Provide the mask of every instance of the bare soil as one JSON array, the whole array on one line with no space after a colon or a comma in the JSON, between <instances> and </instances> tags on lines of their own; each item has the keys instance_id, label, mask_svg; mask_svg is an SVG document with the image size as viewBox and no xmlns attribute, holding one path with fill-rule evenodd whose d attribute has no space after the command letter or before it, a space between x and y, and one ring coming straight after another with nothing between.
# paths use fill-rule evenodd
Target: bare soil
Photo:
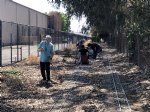
<instances>
[{"instance_id":1,"label":"bare soil","mask_svg":"<svg viewBox=\"0 0 150 112\"><path fill-rule=\"evenodd\" d=\"M51 76L52 84L48 86L40 82L42 78L40 73L39 64L37 63L30 63L27 59L10 66L0 67L0 112L115 112L119 111L124 112L150 112L150 83L149 74L145 74L139 67L133 64L128 64L128 58L124 54L116 52L116 50L107 47L107 45L103 44L103 51L96 60L90 60L90 65L78 65L74 63L75 59L72 57L63 57L63 55L57 55L57 59L52 63L51 68ZM121 84L124 90L129 105L123 105L124 107L120 109L120 104L116 102L116 93L113 82L113 78L112 78L115 73L119 76Z\"/></svg>"}]
</instances>

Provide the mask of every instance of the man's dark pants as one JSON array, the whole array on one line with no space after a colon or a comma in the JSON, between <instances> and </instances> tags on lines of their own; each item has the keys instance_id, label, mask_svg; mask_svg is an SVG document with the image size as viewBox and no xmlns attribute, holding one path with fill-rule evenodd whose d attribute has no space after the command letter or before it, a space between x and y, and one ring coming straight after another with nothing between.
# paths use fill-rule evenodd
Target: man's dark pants
<instances>
[{"instance_id":1,"label":"man's dark pants","mask_svg":"<svg viewBox=\"0 0 150 112\"><path fill-rule=\"evenodd\" d=\"M50 62L40 62L40 68L43 79L44 80L50 81ZM46 75L45 73L46 70Z\"/></svg>"}]
</instances>

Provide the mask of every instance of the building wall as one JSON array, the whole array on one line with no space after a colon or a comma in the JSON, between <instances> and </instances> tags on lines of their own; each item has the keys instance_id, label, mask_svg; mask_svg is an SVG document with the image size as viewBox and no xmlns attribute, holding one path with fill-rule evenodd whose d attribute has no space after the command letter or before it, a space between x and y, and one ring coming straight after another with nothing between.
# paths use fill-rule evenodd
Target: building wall
<instances>
[{"instance_id":1,"label":"building wall","mask_svg":"<svg viewBox=\"0 0 150 112\"><path fill-rule=\"evenodd\" d=\"M0 3L0 19L3 20L4 18L4 8L5 10L4 4L5 4L4 0L1 0Z\"/></svg>"},{"instance_id":2,"label":"building wall","mask_svg":"<svg viewBox=\"0 0 150 112\"><path fill-rule=\"evenodd\" d=\"M0 0L0 20L8 22L12 22L21 24L25 25L34 26L45 28L47 28L47 17L48 17L47 15L34 10L19 4L14 2L10 0Z\"/></svg>"},{"instance_id":3,"label":"building wall","mask_svg":"<svg viewBox=\"0 0 150 112\"><path fill-rule=\"evenodd\" d=\"M17 23L25 25L32 25L30 24L29 23L29 11L27 10L30 10L25 7L19 6L21 5L16 5L16 19L15 23ZM12 14L12 16L13 16L13 15Z\"/></svg>"},{"instance_id":4,"label":"building wall","mask_svg":"<svg viewBox=\"0 0 150 112\"><path fill-rule=\"evenodd\" d=\"M34 27L47 28L48 15L42 13L35 10L31 9L27 7L14 2L15 1L7 0L0 0L0 20L2 20L2 43L5 45L9 44L11 41L15 44L17 41L17 25L15 23L23 25L32 26ZM23 37L18 37L21 38ZM12 40L11 38L12 36Z\"/></svg>"},{"instance_id":5,"label":"building wall","mask_svg":"<svg viewBox=\"0 0 150 112\"><path fill-rule=\"evenodd\" d=\"M52 22L54 22L54 28L55 31L61 31L61 16L59 12L57 12L53 11L55 12L50 12L48 15L52 17L53 17L54 20ZM52 24L53 24L53 23L50 23Z\"/></svg>"},{"instance_id":6,"label":"building wall","mask_svg":"<svg viewBox=\"0 0 150 112\"><path fill-rule=\"evenodd\" d=\"M29 18L30 16L29 22L30 20L30 26L37 26L37 19L39 18L35 18L38 16L36 16L36 12L32 10L31 9L30 14Z\"/></svg>"},{"instance_id":7,"label":"building wall","mask_svg":"<svg viewBox=\"0 0 150 112\"><path fill-rule=\"evenodd\" d=\"M16 13L17 15L16 10L17 10L15 4L10 2L7 0L8 1L4 0L4 6L3 4L4 8L2 9L3 13L3 16L2 14L3 19L1 20L3 20L11 22L15 22L16 20ZM15 16L14 17L14 15L15 15Z\"/></svg>"}]
</instances>

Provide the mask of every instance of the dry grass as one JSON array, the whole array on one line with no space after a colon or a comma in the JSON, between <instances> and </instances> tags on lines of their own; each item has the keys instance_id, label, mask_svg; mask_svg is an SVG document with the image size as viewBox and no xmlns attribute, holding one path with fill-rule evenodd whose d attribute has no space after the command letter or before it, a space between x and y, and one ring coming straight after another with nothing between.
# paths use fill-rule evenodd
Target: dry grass
<instances>
[{"instance_id":1,"label":"dry grass","mask_svg":"<svg viewBox=\"0 0 150 112\"><path fill-rule=\"evenodd\" d=\"M35 65L39 64L40 60L38 56L33 55L29 56L25 61L25 64L30 65ZM53 62L58 62L62 61L63 58L62 57L58 55L54 55L52 61Z\"/></svg>"},{"instance_id":2,"label":"dry grass","mask_svg":"<svg viewBox=\"0 0 150 112\"><path fill-rule=\"evenodd\" d=\"M84 46L86 46L90 43L92 43L92 40L90 39L84 42Z\"/></svg>"},{"instance_id":3,"label":"dry grass","mask_svg":"<svg viewBox=\"0 0 150 112\"><path fill-rule=\"evenodd\" d=\"M54 55L52 59L52 62L57 62L62 61L63 58L59 55Z\"/></svg>"},{"instance_id":4,"label":"dry grass","mask_svg":"<svg viewBox=\"0 0 150 112\"><path fill-rule=\"evenodd\" d=\"M51 73L54 75L64 75L66 71L67 70L62 69L64 70L51 70Z\"/></svg>"},{"instance_id":5,"label":"dry grass","mask_svg":"<svg viewBox=\"0 0 150 112\"><path fill-rule=\"evenodd\" d=\"M75 66L67 63L72 58L64 57L66 61L62 61L58 62L60 60L64 58L63 55L54 55L53 61L58 61L51 66L51 70L52 76L51 78L54 83L52 83L52 87L47 88L47 87L39 84L41 80L41 76L39 66L35 65L29 66L24 64L24 62L13 66L0 67L0 71L8 71L4 73L8 73L11 74L22 73L14 78L7 75L0 74L0 89L1 87L0 93L1 101L0 103L1 107L1 111L6 112L12 112L10 111L18 112L33 111L37 112L41 112L42 110L47 111L60 111L83 112L102 112L100 111L107 112L116 112L116 105L113 105L114 99L112 93L113 92L111 87L113 87L112 83L108 83L108 81L112 81L111 78L111 74L113 71L109 69L101 62L105 61L105 57L100 60L93 60L93 63L89 66L79 65L81 66ZM120 77L128 98L130 102L131 108L134 112L149 112L149 80L142 76L144 75L140 73L139 74L135 73L138 68L134 66L129 67L128 65L124 64L124 58L121 58L123 60L118 62L118 58L123 57L118 54L115 58L110 58L110 62L114 61L115 67L117 70L117 74L119 71L119 77ZM31 64L39 63L39 57L35 56L30 56L26 61ZM104 53L103 51L102 57L106 56L108 52L111 57L113 57L113 53L106 49ZM124 111L122 112L128 112L128 110ZM123 64L125 66L119 66Z\"/></svg>"},{"instance_id":6,"label":"dry grass","mask_svg":"<svg viewBox=\"0 0 150 112\"><path fill-rule=\"evenodd\" d=\"M68 49L72 49L70 50L76 49L76 44L69 44L67 48Z\"/></svg>"},{"instance_id":7,"label":"dry grass","mask_svg":"<svg viewBox=\"0 0 150 112\"><path fill-rule=\"evenodd\" d=\"M39 57L34 55L30 55L27 59L27 60L26 64L33 65L39 64Z\"/></svg>"}]
</instances>

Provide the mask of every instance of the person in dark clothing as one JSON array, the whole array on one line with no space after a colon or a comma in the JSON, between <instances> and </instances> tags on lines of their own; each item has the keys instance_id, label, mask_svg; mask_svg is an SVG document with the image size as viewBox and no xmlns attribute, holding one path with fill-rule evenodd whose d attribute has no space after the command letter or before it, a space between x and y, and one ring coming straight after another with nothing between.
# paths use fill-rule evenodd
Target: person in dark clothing
<instances>
[{"instance_id":1,"label":"person in dark clothing","mask_svg":"<svg viewBox=\"0 0 150 112\"><path fill-rule=\"evenodd\" d=\"M96 59L98 53L102 52L102 48L101 47L98 43L94 42L93 43L89 43L88 46L89 47L93 50L93 59Z\"/></svg>"},{"instance_id":2,"label":"person in dark clothing","mask_svg":"<svg viewBox=\"0 0 150 112\"><path fill-rule=\"evenodd\" d=\"M81 45L81 49L79 50L80 56L80 60L81 64L89 64L88 57L88 50L83 46L85 45Z\"/></svg>"},{"instance_id":3,"label":"person in dark clothing","mask_svg":"<svg viewBox=\"0 0 150 112\"><path fill-rule=\"evenodd\" d=\"M92 48L88 46L87 48L88 50L88 57L89 59L93 59L93 49Z\"/></svg>"},{"instance_id":4,"label":"person in dark clothing","mask_svg":"<svg viewBox=\"0 0 150 112\"><path fill-rule=\"evenodd\" d=\"M79 41L76 45L78 49L79 49L83 48L81 46L84 44L85 40L86 39L83 39Z\"/></svg>"}]
</instances>

